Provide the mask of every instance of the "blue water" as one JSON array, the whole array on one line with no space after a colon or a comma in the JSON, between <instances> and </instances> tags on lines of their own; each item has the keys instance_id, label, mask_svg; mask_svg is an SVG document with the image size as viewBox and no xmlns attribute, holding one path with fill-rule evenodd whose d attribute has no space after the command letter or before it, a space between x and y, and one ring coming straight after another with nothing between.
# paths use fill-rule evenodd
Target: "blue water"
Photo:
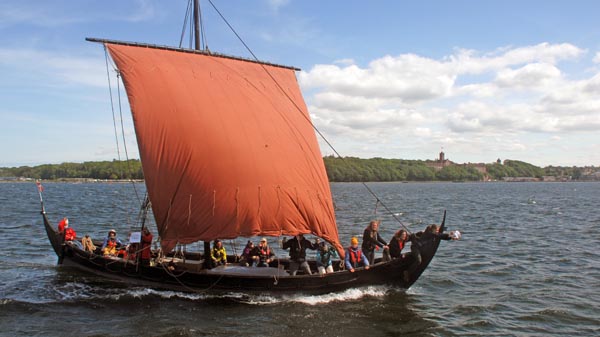
<instances>
[{"instance_id":1,"label":"blue water","mask_svg":"<svg viewBox=\"0 0 600 337\"><path fill-rule=\"evenodd\" d=\"M39 212L39 200L34 183L0 183L0 327L0 336L88 335L215 336L281 336L290 334L313 336L600 336L600 212L600 183L379 183L370 185L387 207L412 231L422 230L428 223L439 222L445 208L448 212L447 225L464 233L461 241L443 242L434 260L416 284L407 291L382 286L354 289L338 294L278 297L237 294L214 296L200 292L191 294L161 291L108 282L75 269L56 266L56 257L46 237ZM47 212L53 222L66 215L78 233L101 237L112 227L124 236L136 222L138 203L132 184L86 184L46 183L44 195ZM332 184L341 239L345 245L351 236L361 234L369 219L382 218L381 232L388 239L400 226L374 201L360 184ZM144 186L137 184L138 193L143 194ZM277 245L276 239L270 239L272 247Z\"/></svg>"}]
</instances>

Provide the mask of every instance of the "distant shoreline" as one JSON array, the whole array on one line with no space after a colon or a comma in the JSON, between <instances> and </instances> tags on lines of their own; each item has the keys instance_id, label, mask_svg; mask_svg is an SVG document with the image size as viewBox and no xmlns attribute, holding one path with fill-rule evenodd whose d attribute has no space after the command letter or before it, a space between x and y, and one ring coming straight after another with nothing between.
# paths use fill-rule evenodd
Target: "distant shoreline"
<instances>
[{"instance_id":1,"label":"distant shoreline","mask_svg":"<svg viewBox=\"0 0 600 337\"><path fill-rule=\"evenodd\" d=\"M104 179L82 178L72 178L50 179L40 179L26 178L4 177L0 177L0 183L34 183L37 181L44 183L128 183L132 182L137 183L142 183L146 180L140 179Z\"/></svg>"},{"instance_id":2,"label":"distant shoreline","mask_svg":"<svg viewBox=\"0 0 600 337\"><path fill-rule=\"evenodd\" d=\"M458 184L463 183L485 183L549 183L567 183L590 182L600 182L597 180L556 180L552 181L538 180L507 180L473 181L418 181L367 181L363 182L359 181L330 181L330 183L337 184L357 184L364 183L375 184L398 183L410 183L429 184L450 183L454 183ZM124 184L133 182L134 183L143 183L146 181L138 179L132 180L117 179L113 180L109 179L74 178L64 179L58 179L38 180L29 178L24 178L6 179L6 177L0 177L0 184L5 183L34 183L39 180L41 183L69 183L73 184L90 183L112 183Z\"/></svg>"},{"instance_id":3,"label":"distant shoreline","mask_svg":"<svg viewBox=\"0 0 600 337\"><path fill-rule=\"evenodd\" d=\"M521 161L508 159L491 163L472 163L460 164L449 161L441 152L439 160L413 160L377 158L363 159L355 157L342 157L324 156L323 160L328 180L334 182L429 182L516 181L600 181L600 167L557 167L551 166L543 168ZM128 161L115 161L51 164L32 167L0 168L0 181L35 180L81 183L114 182L142 182L144 178L141 162L133 159Z\"/></svg>"}]
</instances>

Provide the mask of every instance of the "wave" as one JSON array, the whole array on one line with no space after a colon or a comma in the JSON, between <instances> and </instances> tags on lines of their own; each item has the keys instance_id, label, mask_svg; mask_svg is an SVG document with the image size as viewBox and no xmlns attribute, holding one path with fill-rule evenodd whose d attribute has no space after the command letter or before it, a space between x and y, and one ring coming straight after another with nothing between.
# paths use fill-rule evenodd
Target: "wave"
<instances>
[{"instance_id":1,"label":"wave","mask_svg":"<svg viewBox=\"0 0 600 337\"><path fill-rule=\"evenodd\" d=\"M157 297L163 299L180 299L192 301L230 301L252 305L269 305L287 303L300 303L312 306L335 302L354 301L366 297L383 297L391 291L398 291L388 286L373 286L350 289L340 293L332 293L320 295L304 295L300 294L286 295L231 293L215 294L195 293L150 289L152 288L108 288L77 282L67 282L51 289L43 296L12 298L0 299L0 306L13 303L36 304L69 303L88 302L92 301L97 303L105 301L112 302L126 302L133 299L149 299Z\"/></svg>"},{"instance_id":2,"label":"wave","mask_svg":"<svg viewBox=\"0 0 600 337\"><path fill-rule=\"evenodd\" d=\"M368 287L349 289L340 293L332 293L320 295L303 295L301 294L287 295L255 294L239 293L234 292L221 294L201 294L187 293L172 291L165 291L149 289L140 289L127 291L129 295L137 298L145 296L158 296L162 298L178 298L196 301L199 300L229 300L240 303L252 305L269 305L285 303L300 303L310 305L317 305L335 302L353 301L365 297L383 297L393 288L385 286L370 286Z\"/></svg>"}]
</instances>

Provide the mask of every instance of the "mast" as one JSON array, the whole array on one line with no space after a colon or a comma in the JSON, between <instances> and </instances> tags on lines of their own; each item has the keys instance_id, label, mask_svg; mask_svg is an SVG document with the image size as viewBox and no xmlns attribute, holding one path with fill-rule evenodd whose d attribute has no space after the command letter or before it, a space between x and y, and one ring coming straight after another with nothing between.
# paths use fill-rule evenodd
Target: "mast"
<instances>
[{"instance_id":1,"label":"mast","mask_svg":"<svg viewBox=\"0 0 600 337\"><path fill-rule=\"evenodd\" d=\"M194 22L194 34L195 50L200 50L200 37L201 39L200 30L200 7L199 0L194 0L193 12ZM210 269L212 266L210 241L204 241L204 268Z\"/></svg>"},{"instance_id":2,"label":"mast","mask_svg":"<svg viewBox=\"0 0 600 337\"><path fill-rule=\"evenodd\" d=\"M194 15L194 24L195 50L200 50L200 24L199 11L200 9L199 4L199 0L194 0L193 17Z\"/></svg>"}]
</instances>

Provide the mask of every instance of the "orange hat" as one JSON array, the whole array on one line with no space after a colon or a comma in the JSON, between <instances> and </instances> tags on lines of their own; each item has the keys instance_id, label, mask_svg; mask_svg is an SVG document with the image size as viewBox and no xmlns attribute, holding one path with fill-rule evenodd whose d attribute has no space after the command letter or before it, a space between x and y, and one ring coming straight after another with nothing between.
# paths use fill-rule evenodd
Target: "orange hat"
<instances>
[{"instance_id":1,"label":"orange hat","mask_svg":"<svg viewBox=\"0 0 600 337\"><path fill-rule=\"evenodd\" d=\"M351 244L353 245L357 245L358 243L358 239L356 237L352 237L351 240Z\"/></svg>"}]
</instances>

